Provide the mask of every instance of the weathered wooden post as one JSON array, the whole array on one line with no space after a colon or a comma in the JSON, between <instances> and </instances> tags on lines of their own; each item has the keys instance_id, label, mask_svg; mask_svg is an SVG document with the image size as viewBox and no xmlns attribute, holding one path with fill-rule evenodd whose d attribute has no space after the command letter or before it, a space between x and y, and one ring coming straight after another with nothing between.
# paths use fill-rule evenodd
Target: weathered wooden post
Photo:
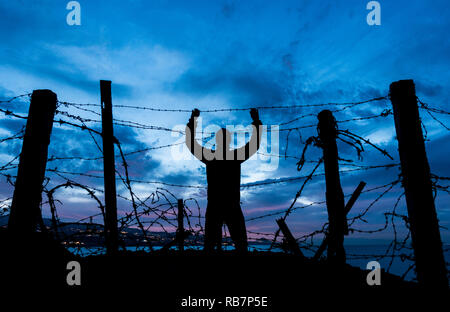
<instances>
[{"instance_id":1,"label":"weathered wooden post","mask_svg":"<svg viewBox=\"0 0 450 312\"><path fill-rule=\"evenodd\" d=\"M362 180L352 194L351 197L345 206L345 215L347 216L354 204L360 195L363 189L366 185L367 184L363 181ZM315 254L313 258L313 260L318 260L327 247L328 245L329 240L328 236L325 236L321 244ZM348 227L347 229L346 227L344 235L348 235Z\"/></svg>"},{"instance_id":2,"label":"weathered wooden post","mask_svg":"<svg viewBox=\"0 0 450 312\"><path fill-rule=\"evenodd\" d=\"M347 215L350 211L356 201L360 195L366 184L364 181L361 181L357 187L352 194L349 200L346 204L344 208L345 213L345 217L346 219ZM348 227L346 222L345 225L345 235L348 235Z\"/></svg>"},{"instance_id":3,"label":"weathered wooden post","mask_svg":"<svg viewBox=\"0 0 450 312\"><path fill-rule=\"evenodd\" d=\"M290 249L292 253L303 258L304 258L304 256L297 242L288 227L283 218L281 218L276 220L277 223L286 240L288 248Z\"/></svg>"},{"instance_id":4,"label":"weathered wooden post","mask_svg":"<svg viewBox=\"0 0 450 312\"><path fill-rule=\"evenodd\" d=\"M390 96L393 108L403 182L411 232L412 244L415 256L417 279L421 285L448 288L447 272L444 259L438 221L435 207L429 166L426 153L414 84L413 80L401 80L390 84Z\"/></svg>"},{"instance_id":5,"label":"weathered wooden post","mask_svg":"<svg viewBox=\"0 0 450 312\"><path fill-rule=\"evenodd\" d=\"M32 94L25 133L23 140L22 150L20 156L18 171L8 224L8 229L16 236L28 235L35 231L40 218L40 209L42 186L45 175L46 166L48 154L48 146L50 142L50 137L53 125L53 120L56 110L57 98L56 94L49 90L34 90Z\"/></svg>"},{"instance_id":6,"label":"weathered wooden post","mask_svg":"<svg viewBox=\"0 0 450 312\"><path fill-rule=\"evenodd\" d=\"M113 254L117 252L118 248L117 210L116 188L115 171L114 141L113 126L112 104L111 93L111 81L100 80L101 102L102 128L103 149L104 165L104 179L105 201L105 241L108 254Z\"/></svg>"},{"instance_id":7,"label":"weathered wooden post","mask_svg":"<svg viewBox=\"0 0 450 312\"><path fill-rule=\"evenodd\" d=\"M326 184L326 200L329 220L328 235L328 242L327 257L335 263L345 263L345 252L343 244L345 231L347 227L343 193L340 181L338 158L338 153L336 141L337 135L337 128L335 119L330 110L323 110L318 115L318 133L320 141L322 145Z\"/></svg>"},{"instance_id":8,"label":"weathered wooden post","mask_svg":"<svg viewBox=\"0 0 450 312\"><path fill-rule=\"evenodd\" d=\"M184 206L183 199L178 199L178 213L177 217L178 223L177 234L176 232L178 247L179 251L183 251L184 249Z\"/></svg>"}]
</instances>

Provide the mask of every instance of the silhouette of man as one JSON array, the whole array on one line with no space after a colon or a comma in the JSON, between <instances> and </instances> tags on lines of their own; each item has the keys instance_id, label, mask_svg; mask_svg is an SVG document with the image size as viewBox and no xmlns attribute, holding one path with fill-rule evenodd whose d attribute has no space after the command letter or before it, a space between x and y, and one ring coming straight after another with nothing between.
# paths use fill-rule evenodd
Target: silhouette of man
<instances>
[{"instance_id":1,"label":"silhouette of man","mask_svg":"<svg viewBox=\"0 0 450 312\"><path fill-rule=\"evenodd\" d=\"M206 165L207 182L208 184L207 195L208 205L207 203L204 245L204 250L209 252L216 249L221 250L222 226L225 222L228 228L237 252L244 253L247 251L247 237L245 223L242 211L240 205L240 186L241 164L252 156L259 150L262 131L257 109L251 109L250 113L252 120L253 133L248 143L239 148L231 150L230 145L232 135L227 129L223 128L218 131L215 136L216 140L215 150L208 149L202 146L196 141L195 136L197 124L197 118L200 114L199 109L194 109L192 113L186 128L186 144L193 155Z\"/></svg>"}]
</instances>

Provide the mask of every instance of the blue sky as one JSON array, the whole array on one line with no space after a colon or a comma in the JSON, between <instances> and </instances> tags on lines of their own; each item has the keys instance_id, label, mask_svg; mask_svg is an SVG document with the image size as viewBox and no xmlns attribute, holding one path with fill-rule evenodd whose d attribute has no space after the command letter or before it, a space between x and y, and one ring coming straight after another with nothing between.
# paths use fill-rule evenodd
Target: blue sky
<instances>
[{"instance_id":1,"label":"blue sky","mask_svg":"<svg viewBox=\"0 0 450 312\"><path fill-rule=\"evenodd\" d=\"M450 95L450 39L450 8L446 1L381 1L381 26L368 26L366 22L366 1L183 1L81 1L81 26L67 26L67 1L0 1L0 30L2 41L0 52L0 99L45 88L53 90L61 101L84 103L99 103L99 79L112 80L113 104L176 109L209 109L356 101L387 95L390 82L402 79L414 79L419 97L433 106L448 110ZM169 148L130 155L130 176L143 180L158 180L176 184L205 185L205 168L195 160L174 160ZM302 181L247 189L242 190L242 208L247 218L288 208ZM49 154L56 156L100 156L89 135L69 127L54 126ZM367 138L388 151L399 162L392 116L366 121L349 122L339 126ZM427 150L432 172L441 176L450 176L446 151L450 151L450 133L421 111L428 135ZM313 168L310 164L297 173L295 159L277 159L278 165L276 171L263 159L251 159L242 169L242 183L305 175ZM135 129L117 126L115 132L126 152L177 142L181 139L167 132ZM190 113L163 113L114 108L115 118L169 128L186 123ZM79 190L60 190L59 216L65 220L73 220L99 212L94 203ZM317 229L327 220L325 205L315 205L295 211L288 219L288 224L297 237ZM394 168L360 171L341 175L344 193L351 193L361 179L366 181L369 189L395 180L399 172ZM390 211L402 189L397 186L370 210L367 224L359 222L357 228L372 229L384 224L383 212ZM264 124L277 125L307 113L319 113L319 108L283 110L261 110L260 117ZM355 151L346 145L338 143L341 157L366 165L386 164L391 161L366 145L362 161L358 161ZM49 162L48 168L101 175L101 161L71 161ZM202 114L204 125L250 124L251 120L247 112ZM390 102L381 100L335 114L338 120L378 114L390 106ZM324 199L324 178L319 176L309 183L299 201L299 206ZM449 198L447 193L438 193L436 201L441 226L450 226ZM203 211L205 206L205 191L196 189L169 188L177 197L198 199ZM275 217L270 217L246 223L250 230L270 233L276 230ZM20 140L1 143L0 161L5 164L20 151ZM0 116L0 133L4 138L21 129L22 121ZM389 230L374 235L354 234L347 239L356 242L391 238L393 233ZM303 147L298 132L290 133L288 155L299 156ZM363 211L380 192L362 194L350 215ZM144 198L156 190L157 185L135 183L134 190ZM1 104L20 113L27 113L27 102L19 100L10 105ZM11 197L12 189L3 177L0 183L0 197ZM71 177L96 188L102 188L102 180ZM283 127L294 127L316 123L316 117L309 117ZM313 146L307 153L308 160L318 160L321 154ZM95 119L99 116L67 107L68 112ZM287 132L280 132L279 155L284 153ZM313 127L300 131L303 140L317 133ZM130 203L119 201L120 215L131 210ZM442 230L443 240L450 242L450 231ZM405 214L405 204L402 198L397 211ZM119 184L118 191L127 197L126 189ZM59 183L58 178L49 173L52 183ZM342 170L353 168L341 163ZM437 116L448 125L448 118Z\"/></svg>"}]
</instances>

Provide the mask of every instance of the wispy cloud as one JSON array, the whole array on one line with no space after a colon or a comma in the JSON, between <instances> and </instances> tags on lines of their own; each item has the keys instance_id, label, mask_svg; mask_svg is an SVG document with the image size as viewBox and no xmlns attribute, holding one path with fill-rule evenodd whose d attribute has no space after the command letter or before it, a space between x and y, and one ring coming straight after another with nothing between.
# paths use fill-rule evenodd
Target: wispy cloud
<instances>
[{"instance_id":1,"label":"wispy cloud","mask_svg":"<svg viewBox=\"0 0 450 312\"><path fill-rule=\"evenodd\" d=\"M308 1L266 2L206 1L195 4L184 2L116 1L82 1L82 27L65 25L66 5L52 1L5 1L0 4L0 33L4 42L0 55L0 99L42 88L52 89L62 101L85 103L99 103L99 79L112 79L113 104L163 108L200 109L317 103L367 99L387 95L390 82L400 79L414 78L419 96L439 107L446 107L450 97L450 42L448 38L450 14L446 0L427 3L404 1L382 2L382 26L370 27L365 23L366 11L364 1ZM205 169L198 161L172 158L167 148L128 156L130 176L141 179L158 180L176 184L206 184ZM302 182L298 181L242 190L244 212L249 215L283 209L292 201ZM55 125L48 155L64 157L77 156L95 157L101 155L88 133ZM388 117L369 121L357 121L338 125L357 133L388 150L398 161L393 120ZM444 175L450 174L446 155L450 145L448 132L428 116L422 116L428 135L427 148L432 171ZM280 157L277 171L265 170L266 163L257 161L248 162L243 166L242 179L244 183L283 177L293 177L307 174L313 167L308 164L300 173L296 169L296 159ZM177 142L180 138L163 132L117 127L115 132L126 152ZM190 113L163 113L114 108L115 118L171 128L177 125L183 128ZM345 193L351 192L360 180L366 181L369 188L395 180L398 176L398 169L378 169L341 175ZM294 212L289 218L298 233L320 226L327 217L323 207ZM291 120L302 114L317 113L316 107L286 110L260 111L262 121L267 124L277 124ZM98 210L94 202L79 201L76 194L69 194L61 216L71 219ZM202 114L204 124L250 124L248 111L216 114ZM83 172L102 172L101 161L73 160L48 163L48 167ZM378 102L335 114L339 120L376 114L389 107L389 102ZM298 205L324 200L323 177L316 177L305 189ZM300 156L303 141L317 133L314 127L290 133L288 155ZM0 116L0 136L7 136L20 130L24 122ZM20 140L0 143L2 149L1 160L6 161L20 152ZM382 164L388 160L367 145L361 164ZM204 190L171 188L180 197L198 197L204 211L206 194ZM340 157L358 162L354 148L340 141ZM381 210L391 207L393 199L388 199L370 215L374 222L383 223ZM276 229L272 217L249 226L269 231ZM156 186L135 183L135 189L140 198L150 194ZM378 194L366 194L356 203L355 211L362 209ZM289 124L293 127L318 123L312 116ZM71 113L98 120L97 115L71 108L65 108ZM284 155L287 131L280 134L280 150L271 153ZM313 146L307 153L307 159L318 160L321 151ZM26 115L28 105L17 103L7 106ZM83 181L101 188L102 180L80 177ZM441 222L449 224L449 212L440 208ZM2 196L6 196L12 189L1 179ZM439 207L448 206L448 198L438 197ZM119 206L123 212L129 203L121 202ZM99 129L100 123L90 123L91 127ZM122 195L126 196L126 189L121 188Z\"/></svg>"}]
</instances>

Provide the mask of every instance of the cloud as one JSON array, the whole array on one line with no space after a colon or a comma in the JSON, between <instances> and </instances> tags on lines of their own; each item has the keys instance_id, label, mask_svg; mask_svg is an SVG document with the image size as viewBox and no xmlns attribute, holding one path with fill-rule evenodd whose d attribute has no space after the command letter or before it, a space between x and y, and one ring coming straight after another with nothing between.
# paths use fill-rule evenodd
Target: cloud
<instances>
[{"instance_id":1,"label":"cloud","mask_svg":"<svg viewBox=\"0 0 450 312\"><path fill-rule=\"evenodd\" d=\"M236 4L233 2L227 2L223 4L221 11L226 18L231 18L236 10Z\"/></svg>"},{"instance_id":2,"label":"cloud","mask_svg":"<svg viewBox=\"0 0 450 312\"><path fill-rule=\"evenodd\" d=\"M49 88L56 92L61 101L99 104L99 79L112 80L113 104L160 108L201 109L357 101L387 95L390 83L396 79L415 78L418 96L445 110L450 96L450 77L445 69L449 64L448 13L446 0L428 4L397 1L383 4L383 19L381 28L370 28L365 22L366 9L359 1L323 2L318 1L273 3L223 1L194 6L182 2L114 1L82 2L82 27L75 28L65 25L65 3L8 1L0 3L0 11L7 12L0 21L0 30L5 46L0 52L3 62L0 69L0 99L42 88ZM168 148L133 154L127 157L131 177L180 184L206 184L205 167L195 160L174 160ZM281 210L291 203L303 181L242 190L243 207L248 215ZM260 110L260 117L265 124L279 124L306 114L313 114L283 127L314 126L290 133L288 155L299 156L306 138L317 135L317 106L285 110ZM64 157L78 156L91 158L102 155L86 131L55 124L48 155ZM386 149L399 162L392 116L386 118L340 123L339 129L347 129ZM449 139L446 130L423 113L422 119L428 130L427 150L432 173L449 176L446 154ZM126 152L173 143L179 139L165 132L115 126L114 132ZM280 159L278 169L270 172L265 161L250 161L242 167L242 182L249 182L304 175L313 169L308 163L301 172L296 171L296 158ZM115 118L170 128L186 123L190 113L162 113L114 107ZM365 180L369 189L398 179L399 168L354 171L340 175L344 193L351 194L358 181ZM327 219L325 205L295 211L288 219L294 232L299 233L319 228ZM354 147L338 142L340 157L355 161L351 164L340 162L344 170L355 168L350 165L384 164L390 161L366 144L362 162L358 161ZM102 173L102 162L94 160L63 160L49 162L48 167L71 171ZM391 107L388 100L358 106L334 114L338 120L375 115ZM247 111L202 115L204 125L247 124L252 121ZM305 188L298 205L324 200L324 178L320 176L314 178ZM74 218L99 211L92 203L74 203L71 196L62 210L63 217ZM401 189L397 189L370 212L371 223L384 224L383 211L391 208ZM20 130L25 121L0 116L0 132L6 136ZM169 188L179 198L197 197L204 213L206 190ZM21 140L2 142L2 159L9 159L21 151ZM359 212L382 191L362 195L351 212ZM270 232L276 229L274 218L267 218L248 225ZM439 211L442 221L448 223L448 199L438 195ZM135 191L143 198L155 190L156 185L134 183ZM29 104L25 101L0 106L26 115ZM103 179L69 176L93 187L102 188ZM321 149L312 146L305 155L309 161L321 158ZM59 107L71 113L98 120L98 115L66 107ZM288 132L280 132L280 150L270 152L284 154ZM2 195L7 196L13 190L2 179ZM128 201L120 201L121 213L130 208ZM48 172L54 183L62 182L60 178ZM118 181L118 190L126 196L126 189ZM90 127L100 130L100 123L89 123ZM124 173L118 157L117 169ZM410 19L420 13L421 19Z\"/></svg>"},{"instance_id":3,"label":"cloud","mask_svg":"<svg viewBox=\"0 0 450 312\"><path fill-rule=\"evenodd\" d=\"M416 87L416 91L418 94L422 94L429 97L434 97L440 95L442 91L442 85L437 84L429 82L418 80L416 80L415 83Z\"/></svg>"},{"instance_id":4,"label":"cloud","mask_svg":"<svg viewBox=\"0 0 450 312\"><path fill-rule=\"evenodd\" d=\"M233 64L231 71L227 64L222 64L218 66L211 68L206 72L200 73L194 69L184 74L178 81L173 84L173 90L177 92L192 93L202 95L206 95L218 93L230 97L231 102L243 105L249 105L258 106L270 104L276 104L283 101L283 89L275 79L270 75L271 73L257 70L250 64L240 64L239 69Z\"/></svg>"}]
</instances>

